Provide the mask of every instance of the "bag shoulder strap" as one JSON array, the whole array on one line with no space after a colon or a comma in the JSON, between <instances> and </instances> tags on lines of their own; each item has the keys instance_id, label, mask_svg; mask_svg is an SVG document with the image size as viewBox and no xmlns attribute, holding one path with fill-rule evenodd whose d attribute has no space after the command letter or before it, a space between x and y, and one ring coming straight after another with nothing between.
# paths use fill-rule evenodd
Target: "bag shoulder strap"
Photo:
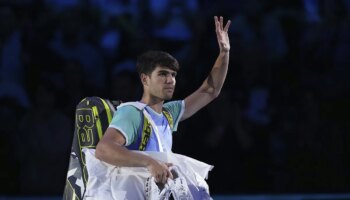
<instances>
[{"instance_id":1,"label":"bag shoulder strap","mask_svg":"<svg viewBox=\"0 0 350 200\"><path fill-rule=\"evenodd\" d=\"M140 151L144 151L146 147L151 134L152 133L151 128L153 126L158 142L160 151L163 152L163 148L162 143L160 139L160 134L156 126L149 115L144 109L143 112L143 121L142 136L139 148ZM164 107L162 112L167 120L172 131L173 128L173 119L169 111L167 111Z\"/></svg>"},{"instance_id":2,"label":"bag shoulder strap","mask_svg":"<svg viewBox=\"0 0 350 200\"><path fill-rule=\"evenodd\" d=\"M173 129L174 124L172 116L169 111L165 108L163 108L163 111L162 111L165 117L166 118L171 129L172 131Z\"/></svg>"},{"instance_id":3,"label":"bag shoulder strap","mask_svg":"<svg viewBox=\"0 0 350 200\"><path fill-rule=\"evenodd\" d=\"M148 119L143 111L144 109L147 105L139 102L126 102L128 103L123 103L118 106L117 108L119 108L125 106L129 106L127 105L133 106L142 112L143 120L142 128L142 132L141 141L138 149L141 151L143 151L145 150L151 135L152 131L152 126L150 120L152 120L153 119ZM167 109L163 108L162 112L167 120L169 125L172 131L174 125L173 123L173 119L170 113Z\"/></svg>"},{"instance_id":4,"label":"bag shoulder strap","mask_svg":"<svg viewBox=\"0 0 350 200\"><path fill-rule=\"evenodd\" d=\"M139 144L139 149L140 151L144 151L147 145L152 132L151 125L150 121L148 119L143 112L142 116L143 114L143 118L142 135L140 145Z\"/></svg>"},{"instance_id":5,"label":"bag shoulder strap","mask_svg":"<svg viewBox=\"0 0 350 200\"><path fill-rule=\"evenodd\" d=\"M132 106L136 108L142 113L143 119L142 128L142 132L141 141L138 149L141 151L143 151L145 150L152 132L151 124L149 120L145 115L143 112L144 108L148 105L138 102L126 102L128 103L123 103L118 106L117 109L118 109L125 106Z\"/></svg>"}]
</instances>

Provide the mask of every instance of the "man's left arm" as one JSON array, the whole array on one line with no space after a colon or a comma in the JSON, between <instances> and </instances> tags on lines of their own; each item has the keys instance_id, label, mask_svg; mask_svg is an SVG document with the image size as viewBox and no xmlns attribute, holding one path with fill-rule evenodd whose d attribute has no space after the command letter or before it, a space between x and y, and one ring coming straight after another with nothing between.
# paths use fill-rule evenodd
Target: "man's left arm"
<instances>
[{"instance_id":1,"label":"man's left arm","mask_svg":"<svg viewBox=\"0 0 350 200\"><path fill-rule=\"evenodd\" d=\"M218 18L216 15L214 18L215 23L216 33L218 43L220 51L218 56L210 73L208 77L204 81L200 87L193 93L184 99L185 103L185 110L182 116L181 120L187 119L209 103L219 95L224 83L228 69L229 59L230 44L228 34L228 30L231 22L229 19L224 27L223 21L223 17Z\"/></svg>"}]
</instances>

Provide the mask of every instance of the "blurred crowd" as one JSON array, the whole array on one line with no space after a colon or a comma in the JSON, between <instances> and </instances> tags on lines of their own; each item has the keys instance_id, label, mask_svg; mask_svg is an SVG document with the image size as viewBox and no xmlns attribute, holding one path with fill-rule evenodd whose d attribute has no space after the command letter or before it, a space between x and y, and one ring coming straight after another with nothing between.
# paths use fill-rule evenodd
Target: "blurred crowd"
<instances>
[{"instance_id":1,"label":"blurred crowd","mask_svg":"<svg viewBox=\"0 0 350 200\"><path fill-rule=\"evenodd\" d=\"M140 99L142 90L135 68L136 56L149 49L165 50L179 59L181 67L177 80L177 88L174 99L182 99L198 88L211 68L219 51L216 41L213 15L221 15L233 21L230 30L231 52L229 72L221 95L212 103L190 119L180 123L178 132L174 134L174 152L187 155L215 166L208 178L212 194L258 193L329 192L349 192L350 148L346 145L349 140L350 87L346 78L350 75L350 0L300 0L290 1L268 0L162 0L0 0L0 158L0 194L15 195L62 195L68 168L68 161L73 137L75 108L81 99L88 96L94 96L123 101L135 101Z\"/></svg>"}]
</instances>

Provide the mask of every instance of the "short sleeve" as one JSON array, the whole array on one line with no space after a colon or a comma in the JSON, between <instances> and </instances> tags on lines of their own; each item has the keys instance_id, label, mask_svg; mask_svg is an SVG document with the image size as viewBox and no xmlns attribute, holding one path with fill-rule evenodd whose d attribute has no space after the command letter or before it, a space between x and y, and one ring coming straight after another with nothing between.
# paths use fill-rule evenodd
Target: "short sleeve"
<instances>
[{"instance_id":1,"label":"short sleeve","mask_svg":"<svg viewBox=\"0 0 350 200\"><path fill-rule=\"evenodd\" d=\"M126 142L125 146L127 146L133 143L137 138L139 128L141 124L141 113L136 107L128 105L129 106L123 106L117 109L117 111L115 112L111 122L109 126L110 128L114 128L121 132L125 138Z\"/></svg>"},{"instance_id":2,"label":"short sleeve","mask_svg":"<svg viewBox=\"0 0 350 200\"><path fill-rule=\"evenodd\" d=\"M171 101L164 104L164 108L170 113L173 119L174 124L173 125L173 130L171 131L176 131L178 126L178 124L183 114L185 109L185 105L184 100L179 100L177 101Z\"/></svg>"}]
</instances>

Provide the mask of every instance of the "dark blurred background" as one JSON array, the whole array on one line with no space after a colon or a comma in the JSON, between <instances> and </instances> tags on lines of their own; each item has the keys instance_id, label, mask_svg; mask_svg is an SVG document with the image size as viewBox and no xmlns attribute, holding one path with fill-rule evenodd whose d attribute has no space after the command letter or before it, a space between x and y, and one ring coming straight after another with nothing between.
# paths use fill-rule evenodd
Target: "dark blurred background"
<instances>
[{"instance_id":1,"label":"dark blurred background","mask_svg":"<svg viewBox=\"0 0 350 200\"><path fill-rule=\"evenodd\" d=\"M0 0L0 195L62 195L65 182L72 139L75 107L81 99L87 96L97 96L125 101L139 100L141 96L141 86L135 71L136 56L149 49L168 51L178 59L182 67L177 80L177 89L174 99L182 99L198 88L209 72L219 52L216 40L213 15L221 15L233 21L230 30L231 52L229 71L222 93L215 101L191 118L181 123L178 131L174 136L174 152L187 155L215 166L208 179L212 194L228 194L339 193L350 192L350 149L347 145L350 141L349 99L350 87L347 78L350 74L350 0L340 0L172 0Z\"/></svg>"}]
</instances>

